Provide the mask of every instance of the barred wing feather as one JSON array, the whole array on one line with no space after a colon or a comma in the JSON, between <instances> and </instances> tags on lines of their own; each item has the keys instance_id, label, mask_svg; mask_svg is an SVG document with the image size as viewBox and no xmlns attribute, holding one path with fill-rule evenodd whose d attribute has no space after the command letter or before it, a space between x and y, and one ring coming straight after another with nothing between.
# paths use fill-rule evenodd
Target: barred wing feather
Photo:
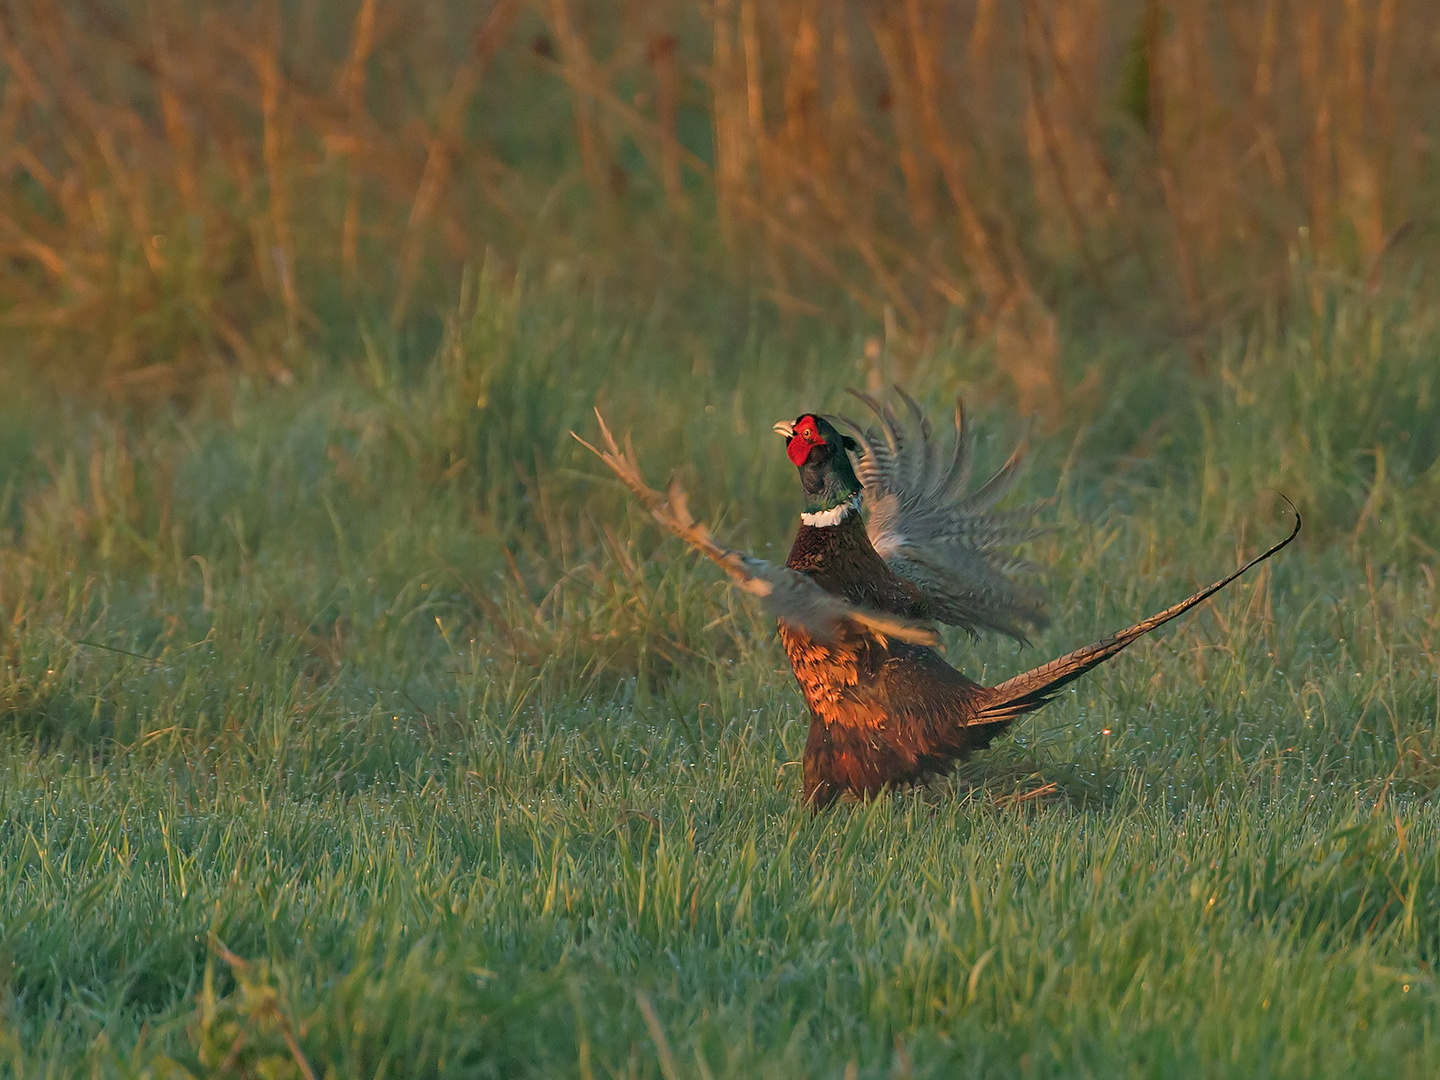
<instances>
[{"instance_id":1,"label":"barred wing feather","mask_svg":"<svg viewBox=\"0 0 1440 1080\"><path fill-rule=\"evenodd\" d=\"M848 391L874 412L880 426L868 429L845 417L835 418L856 437L860 448L855 466L869 512L866 530L875 549L896 574L922 591L933 619L974 632L980 628L993 629L1024 642L1026 627L1043 627L1048 621L1039 592L1011 576L1035 570L1033 564L1009 554L1011 548L1046 531L1032 523L1037 506L996 513L990 508L1012 487L1025 451L1023 442L994 475L970 492L972 464L962 402L956 402L953 445L946 452L915 400L896 387L909 415L902 420L892 407L854 389Z\"/></svg>"},{"instance_id":2,"label":"barred wing feather","mask_svg":"<svg viewBox=\"0 0 1440 1080\"><path fill-rule=\"evenodd\" d=\"M597 409L603 448L595 447L572 432L577 441L599 457L648 509L659 524L721 567L737 587L760 598L773 615L799 627L819 640L832 640L847 629L923 645L935 645L939 638L931 627L895 615L853 605L829 593L805 575L720 545L704 524L693 520L685 492L673 481L664 494L646 484L628 439L625 449L621 450Z\"/></svg>"}]
</instances>

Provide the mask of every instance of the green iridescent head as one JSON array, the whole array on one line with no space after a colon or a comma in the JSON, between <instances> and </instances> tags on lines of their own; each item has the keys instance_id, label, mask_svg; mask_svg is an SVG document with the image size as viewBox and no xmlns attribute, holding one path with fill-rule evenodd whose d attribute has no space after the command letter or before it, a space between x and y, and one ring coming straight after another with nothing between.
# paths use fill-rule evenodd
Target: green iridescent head
<instances>
[{"instance_id":1,"label":"green iridescent head","mask_svg":"<svg viewBox=\"0 0 1440 1080\"><path fill-rule=\"evenodd\" d=\"M851 437L843 435L823 417L806 413L793 422L783 421L774 425L774 430L786 439L787 456L799 470L806 501L806 512L812 514L836 509L854 500L862 490L846 450L858 450L858 444Z\"/></svg>"}]
</instances>

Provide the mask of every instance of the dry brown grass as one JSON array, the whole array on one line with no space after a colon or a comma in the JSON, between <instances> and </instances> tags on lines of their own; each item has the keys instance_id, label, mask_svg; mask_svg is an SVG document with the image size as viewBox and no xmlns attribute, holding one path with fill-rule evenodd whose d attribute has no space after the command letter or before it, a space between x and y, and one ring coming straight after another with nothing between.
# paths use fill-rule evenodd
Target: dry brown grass
<instances>
[{"instance_id":1,"label":"dry brown grass","mask_svg":"<svg viewBox=\"0 0 1440 1080\"><path fill-rule=\"evenodd\" d=\"M681 249L707 221L782 309L816 313L838 292L890 326L893 340L919 342L942 325L990 342L1026 409L1058 401L1056 297L1078 285L1104 305L1142 305L1184 334L1273 293L1297 255L1372 280L1386 251L1410 225L1430 225L1440 81L1434 77L1440 8L1410 0L1274 0L1185 4L1148 0L904 0L888 3L505 0L476 9L448 0L181 4L173 0L6 0L0 33L0 321L28 336L27 353L75 378L127 394L170 395L234 364L280 377L340 300L378 304L398 326L464 263L595 235L614 243L644 217Z\"/></svg>"}]
</instances>

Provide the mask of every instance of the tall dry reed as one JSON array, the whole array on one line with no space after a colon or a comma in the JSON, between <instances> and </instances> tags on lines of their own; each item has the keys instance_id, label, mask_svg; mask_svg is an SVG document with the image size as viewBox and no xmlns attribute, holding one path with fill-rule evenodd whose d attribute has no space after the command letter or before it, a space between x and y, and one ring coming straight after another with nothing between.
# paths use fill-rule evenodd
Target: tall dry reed
<instances>
[{"instance_id":1,"label":"tall dry reed","mask_svg":"<svg viewBox=\"0 0 1440 1080\"><path fill-rule=\"evenodd\" d=\"M33 356L119 393L172 394L229 365L284 374L339 301L378 303L399 326L465 263L589 235L597 251L644 231L681 249L708 225L783 310L816 313L840 295L887 323L901 355L942 326L990 343L1025 408L1054 408L1061 396L1055 316L1067 294L1159 318L1184 335L1275 293L1296 254L1375 283L1384 258L1409 227L1430 225L1440 84L1432 75L1440 8L1410 0L1214 0L898 0L888 3L733 0L499 0L478 10L451 0L180 3L6 0L0 41L0 321L26 335Z\"/></svg>"}]
</instances>

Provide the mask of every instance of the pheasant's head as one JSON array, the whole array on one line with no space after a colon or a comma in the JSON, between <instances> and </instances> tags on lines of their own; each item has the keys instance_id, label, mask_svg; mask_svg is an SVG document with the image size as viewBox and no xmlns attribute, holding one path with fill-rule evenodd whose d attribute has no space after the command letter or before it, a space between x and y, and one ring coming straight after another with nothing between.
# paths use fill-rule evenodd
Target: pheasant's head
<instances>
[{"instance_id":1,"label":"pheasant's head","mask_svg":"<svg viewBox=\"0 0 1440 1080\"><path fill-rule=\"evenodd\" d=\"M806 499L807 523L812 515L823 515L858 503L861 487L846 451L859 448L855 440L840 433L829 421L815 414L804 414L793 422L783 421L774 425L774 431L786 438L787 457L798 467ZM844 516L842 512L829 521L817 522L821 524L835 524Z\"/></svg>"}]
</instances>

